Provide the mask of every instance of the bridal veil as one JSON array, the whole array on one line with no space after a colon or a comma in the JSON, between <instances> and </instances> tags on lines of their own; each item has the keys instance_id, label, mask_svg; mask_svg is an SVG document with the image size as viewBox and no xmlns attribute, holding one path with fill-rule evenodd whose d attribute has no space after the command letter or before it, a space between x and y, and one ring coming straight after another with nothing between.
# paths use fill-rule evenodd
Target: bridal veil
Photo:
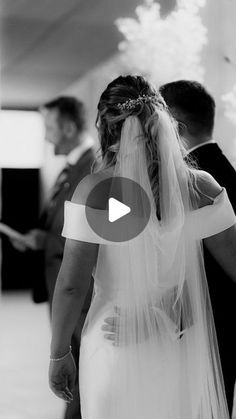
<instances>
[{"instance_id":1,"label":"bridal veil","mask_svg":"<svg viewBox=\"0 0 236 419\"><path fill-rule=\"evenodd\" d=\"M138 117L134 116L127 117L123 125L114 176L121 176L137 182L147 193L151 207L151 214L149 222L143 232L135 238L116 248L120 262L117 267L114 260L113 268L119 270L117 290L114 301L117 313L115 350L117 366L115 375L111 379L110 387L112 398L111 405L112 419L148 418L203 419L222 419L228 417L211 306L206 281L200 240L190 233L186 219L194 209L194 193L190 186L191 181L183 161L176 131L167 112L158 108L156 112L157 144L159 151L159 220L148 172L145 139ZM143 205L134 188L132 201ZM145 214L145 202L139 213ZM122 197L126 203L125 188ZM154 400L158 401L155 408Z\"/></svg>"}]
</instances>

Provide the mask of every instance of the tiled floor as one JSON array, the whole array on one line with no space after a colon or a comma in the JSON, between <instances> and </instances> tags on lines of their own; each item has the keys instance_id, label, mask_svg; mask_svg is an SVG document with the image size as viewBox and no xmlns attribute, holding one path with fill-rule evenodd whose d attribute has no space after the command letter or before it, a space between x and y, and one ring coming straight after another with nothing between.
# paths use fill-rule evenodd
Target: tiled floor
<instances>
[{"instance_id":1,"label":"tiled floor","mask_svg":"<svg viewBox=\"0 0 236 419\"><path fill-rule=\"evenodd\" d=\"M63 419L64 403L59 399L55 397L48 386L47 374L50 340L50 329L48 308L46 303L37 305L32 302L29 294L25 293L10 293L2 295L0 303L0 415L0 419Z\"/></svg>"},{"instance_id":2,"label":"tiled floor","mask_svg":"<svg viewBox=\"0 0 236 419\"><path fill-rule=\"evenodd\" d=\"M53 395L49 389L47 377L50 337L50 329L48 307L46 303L42 304L34 304L31 300L30 295L25 293L11 293L3 294L0 301L0 419L63 419L64 403ZM236 419L236 411L234 418Z\"/></svg>"}]
</instances>

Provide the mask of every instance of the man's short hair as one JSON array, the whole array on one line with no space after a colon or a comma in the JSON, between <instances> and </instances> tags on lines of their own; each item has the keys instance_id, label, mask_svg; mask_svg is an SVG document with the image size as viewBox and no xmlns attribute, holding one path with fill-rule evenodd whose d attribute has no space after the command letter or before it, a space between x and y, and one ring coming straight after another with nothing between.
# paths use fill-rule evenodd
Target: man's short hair
<instances>
[{"instance_id":1,"label":"man's short hair","mask_svg":"<svg viewBox=\"0 0 236 419\"><path fill-rule=\"evenodd\" d=\"M160 91L169 108L174 108L182 113L184 119L183 121L187 126L190 133L194 136L200 137L202 135L211 135L214 127L215 106L215 102L213 98L201 84L196 81L181 80L165 84L160 87Z\"/></svg>"},{"instance_id":2,"label":"man's short hair","mask_svg":"<svg viewBox=\"0 0 236 419\"><path fill-rule=\"evenodd\" d=\"M61 120L68 120L74 122L79 132L83 131L86 125L85 120L85 108L83 103L77 99L73 97L67 96L61 96L51 101L50 101L43 105L43 108L47 110L51 110L55 109L58 110L59 116Z\"/></svg>"}]
</instances>

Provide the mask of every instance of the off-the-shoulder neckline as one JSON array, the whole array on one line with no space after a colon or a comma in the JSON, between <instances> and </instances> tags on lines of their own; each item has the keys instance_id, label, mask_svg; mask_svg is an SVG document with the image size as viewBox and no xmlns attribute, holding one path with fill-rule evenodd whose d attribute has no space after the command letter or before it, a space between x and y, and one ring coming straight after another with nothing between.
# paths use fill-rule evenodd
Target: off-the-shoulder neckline
<instances>
[{"instance_id":1,"label":"off-the-shoulder neckline","mask_svg":"<svg viewBox=\"0 0 236 419\"><path fill-rule=\"evenodd\" d=\"M210 210L208 209L214 207L214 206L221 197L226 190L224 187L223 187L219 194L214 198L212 204L209 204L199 208L191 210L190 212L194 212L195 213L199 211ZM99 212L100 213L109 211L106 209L99 209L85 206L87 205L85 204L78 204L74 202L66 200L65 203L67 205L72 205L76 207L83 207L84 209L89 208L92 210Z\"/></svg>"}]
</instances>

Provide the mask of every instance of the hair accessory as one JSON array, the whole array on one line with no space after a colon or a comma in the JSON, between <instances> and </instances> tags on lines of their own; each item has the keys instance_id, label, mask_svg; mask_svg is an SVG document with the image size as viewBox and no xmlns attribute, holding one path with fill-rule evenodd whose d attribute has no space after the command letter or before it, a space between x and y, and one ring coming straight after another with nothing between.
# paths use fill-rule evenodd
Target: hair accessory
<instances>
[{"instance_id":1,"label":"hair accessory","mask_svg":"<svg viewBox=\"0 0 236 419\"><path fill-rule=\"evenodd\" d=\"M148 95L142 94L144 95L139 95L138 98L134 99L129 99L123 103L119 103L117 104L117 108L123 111L124 110L128 111L134 109L139 105L143 105L145 103L151 103L154 105L158 106L161 110L166 109L167 109L167 106L161 94L157 93L152 95Z\"/></svg>"}]
</instances>

